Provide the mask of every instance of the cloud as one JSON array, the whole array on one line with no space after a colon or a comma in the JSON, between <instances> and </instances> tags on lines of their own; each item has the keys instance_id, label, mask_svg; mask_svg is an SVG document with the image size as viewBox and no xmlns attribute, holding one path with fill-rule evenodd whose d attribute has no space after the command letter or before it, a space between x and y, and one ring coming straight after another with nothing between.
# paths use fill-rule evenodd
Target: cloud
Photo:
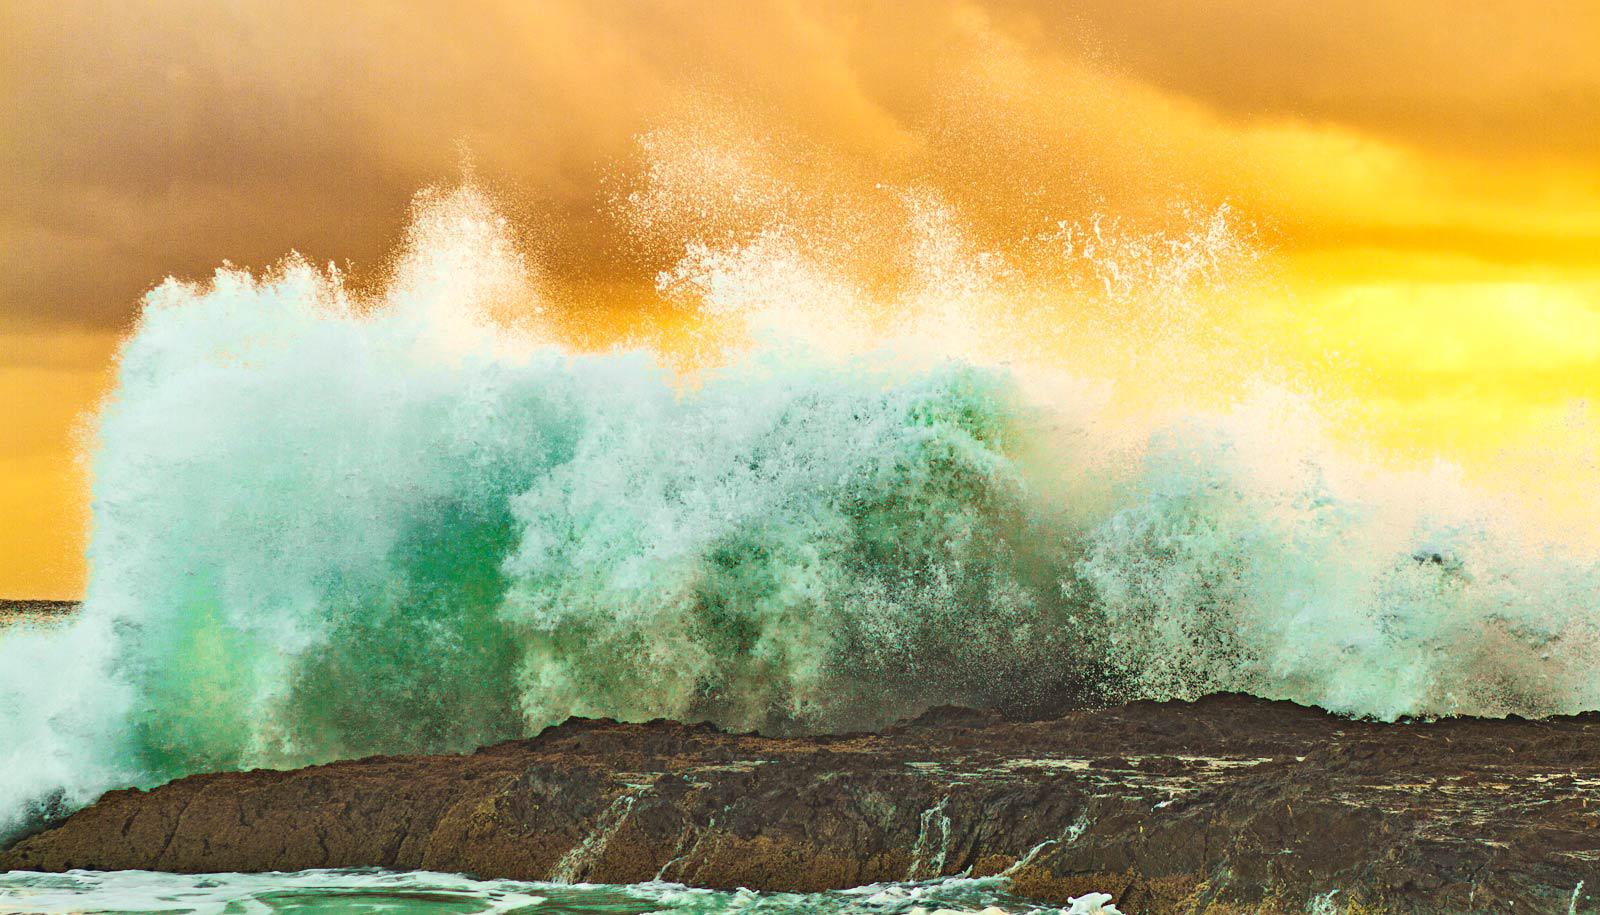
<instances>
[{"instance_id":1,"label":"cloud","mask_svg":"<svg viewBox=\"0 0 1600 915\"><path fill-rule=\"evenodd\" d=\"M1090 0L1070 4L1001 0L1001 7L1046 46L1090 34L1100 46L1102 60L1169 92L1195 98L1233 117L1277 117L1336 124L1404 142L1422 142L1447 153L1517 154L1535 158L1565 156L1593 161L1600 148L1600 55L1595 54L1600 28L1600 8L1583 0L1491 0L1467 4L1430 0L1399 4L1377 0L1321 4L1299 0L1155 0L1138 3Z\"/></svg>"},{"instance_id":2,"label":"cloud","mask_svg":"<svg viewBox=\"0 0 1600 915\"><path fill-rule=\"evenodd\" d=\"M1153 213L1179 196L1239 200L1247 215L1284 228L1288 241L1346 244L1372 232L1446 239L1451 231L1538 239L1598 199L1595 101L1600 78L1592 5L1554 4L1537 16L1505 4L1308 4L1281 0L1058 4L937 0L926 4L578 2L457 4L217 4L185 0L160 4L9 3L0 53L13 129L0 136L0 164L11 178L0 191L0 327L59 322L116 327L127 320L141 291L168 273L198 275L223 258L260 266L295 247L315 257L374 264L393 240L411 192L454 175L462 146L541 223L554 275L612 281L632 267L615 259L620 228L603 213L609 192L638 165L634 137L648 130L706 125L819 150L837 187L906 180L936 187L998 232L1095 207ZM1508 150L1532 163L1501 162Z\"/></svg>"}]
</instances>

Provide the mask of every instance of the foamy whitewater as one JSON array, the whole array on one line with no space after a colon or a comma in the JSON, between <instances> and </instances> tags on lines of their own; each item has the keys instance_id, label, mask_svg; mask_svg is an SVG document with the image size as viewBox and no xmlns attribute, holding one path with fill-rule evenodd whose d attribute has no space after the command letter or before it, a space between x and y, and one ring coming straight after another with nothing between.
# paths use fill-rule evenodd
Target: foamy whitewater
<instances>
[{"instance_id":1,"label":"foamy whitewater","mask_svg":"<svg viewBox=\"0 0 1600 915\"><path fill-rule=\"evenodd\" d=\"M1106 384L997 339L1018 279L1000 256L974 252L936 201L903 195L908 281L887 305L790 225L689 240L659 287L735 329L708 364L686 375L646 347L591 354L559 346L544 321L559 309L485 195L468 188L424 195L385 290L358 297L338 272L292 257L264 276L224 267L207 283L166 282L149 294L98 422L89 593L73 624L0 633L0 832L86 803L110 786L157 783L195 771L304 764L372 753L458 751L534 732L573 715L711 720L729 727L802 732L878 725L942 702L1013 709L1238 690L1365 716L1551 714L1600 707L1600 561L1477 497L1447 472L1382 472L1340 456L1303 398L1270 390L1236 407L1138 426L1104 414ZM1051 236L1106 302L1166 310L1241 250L1220 212L1181 237L1116 242L1098 222ZM641 212L670 205L648 195L625 202Z\"/></svg>"},{"instance_id":2,"label":"foamy whitewater","mask_svg":"<svg viewBox=\"0 0 1600 915\"><path fill-rule=\"evenodd\" d=\"M1039 907L1007 896L1003 878L956 878L913 884L877 884L844 891L808 894L711 891L662 882L629 886L565 885L498 880L484 881L453 875L419 872L396 873L371 870L321 870L293 873L184 875L131 871L103 873L76 871L63 874L12 873L0 875L0 901L6 911L35 915L99 913L223 915L234 913L313 913L382 912L400 915L533 915L544 912L572 915L718 915L735 912L751 915L1121 915L1106 894L1093 893L1071 900L1067 907Z\"/></svg>"}]
</instances>

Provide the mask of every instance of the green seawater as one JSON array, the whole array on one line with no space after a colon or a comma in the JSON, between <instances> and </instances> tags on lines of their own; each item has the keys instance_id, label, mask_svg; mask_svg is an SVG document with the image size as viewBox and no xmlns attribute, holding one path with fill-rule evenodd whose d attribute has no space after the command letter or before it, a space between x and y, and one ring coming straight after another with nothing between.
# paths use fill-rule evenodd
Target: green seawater
<instances>
[{"instance_id":1,"label":"green seawater","mask_svg":"<svg viewBox=\"0 0 1600 915\"><path fill-rule=\"evenodd\" d=\"M643 915L647 913L790 915L908 915L920 912L980 912L1009 915L1116 915L1116 909L1096 893L1060 908L1042 906L1011 896L1004 878L956 878L924 883L878 884L847 890L812 894L706 890L659 882L623 886L483 880L439 873L346 869L289 873L184 875L141 871L44 873L16 872L0 875L0 912L28 915L48 913L187 913L211 915L390 913L410 915L467 915L471 913L567 915Z\"/></svg>"}]
</instances>

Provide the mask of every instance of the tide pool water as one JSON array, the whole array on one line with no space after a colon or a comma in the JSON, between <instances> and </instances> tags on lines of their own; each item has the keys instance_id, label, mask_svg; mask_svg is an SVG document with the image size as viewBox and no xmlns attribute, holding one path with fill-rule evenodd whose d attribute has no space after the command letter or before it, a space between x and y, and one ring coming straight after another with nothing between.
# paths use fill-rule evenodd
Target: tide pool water
<instances>
[{"instance_id":1,"label":"tide pool water","mask_svg":"<svg viewBox=\"0 0 1600 915\"><path fill-rule=\"evenodd\" d=\"M180 915L334 915L380 913L395 915L513 915L645 915L649 913L692 915L931 915L936 912L993 915L1118 915L1108 896L1092 893L1061 908L1035 905L1009 895L1003 878L951 879L928 883L880 884L842 891L810 894L712 891L664 883L617 886L486 881L439 873L366 870L317 870L294 873L185 875L137 871L46 874L15 872L0 875L0 911L13 915L65 915Z\"/></svg>"}]
</instances>

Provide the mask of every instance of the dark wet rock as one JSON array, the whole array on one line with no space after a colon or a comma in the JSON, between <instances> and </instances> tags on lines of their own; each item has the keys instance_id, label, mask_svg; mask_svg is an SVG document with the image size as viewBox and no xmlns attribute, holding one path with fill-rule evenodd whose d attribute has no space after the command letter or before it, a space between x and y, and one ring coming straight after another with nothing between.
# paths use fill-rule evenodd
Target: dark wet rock
<instances>
[{"instance_id":1,"label":"dark wet rock","mask_svg":"<svg viewBox=\"0 0 1600 915\"><path fill-rule=\"evenodd\" d=\"M1600 904L1600 715L1525 721L1452 720L1394 725L1352 721L1286 703L1220 695L1194 703L1141 703L1026 722L968 710L939 709L877 735L769 738L660 721L637 725L575 720L528 740L495 745L468 756L370 758L289 772L262 771L191 776L150 792L119 791L0 855L0 867L39 870L141 868L184 872L286 870L342 866L417 868L499 877L623 883L660 878L705 886L807 891L961 873L1010 875L1016 892L1056 902L1094 889L1112 893L1129 913L1345 910L1420 912L1480 910L1595 911Z\"/></svg>"}]
</instances>

